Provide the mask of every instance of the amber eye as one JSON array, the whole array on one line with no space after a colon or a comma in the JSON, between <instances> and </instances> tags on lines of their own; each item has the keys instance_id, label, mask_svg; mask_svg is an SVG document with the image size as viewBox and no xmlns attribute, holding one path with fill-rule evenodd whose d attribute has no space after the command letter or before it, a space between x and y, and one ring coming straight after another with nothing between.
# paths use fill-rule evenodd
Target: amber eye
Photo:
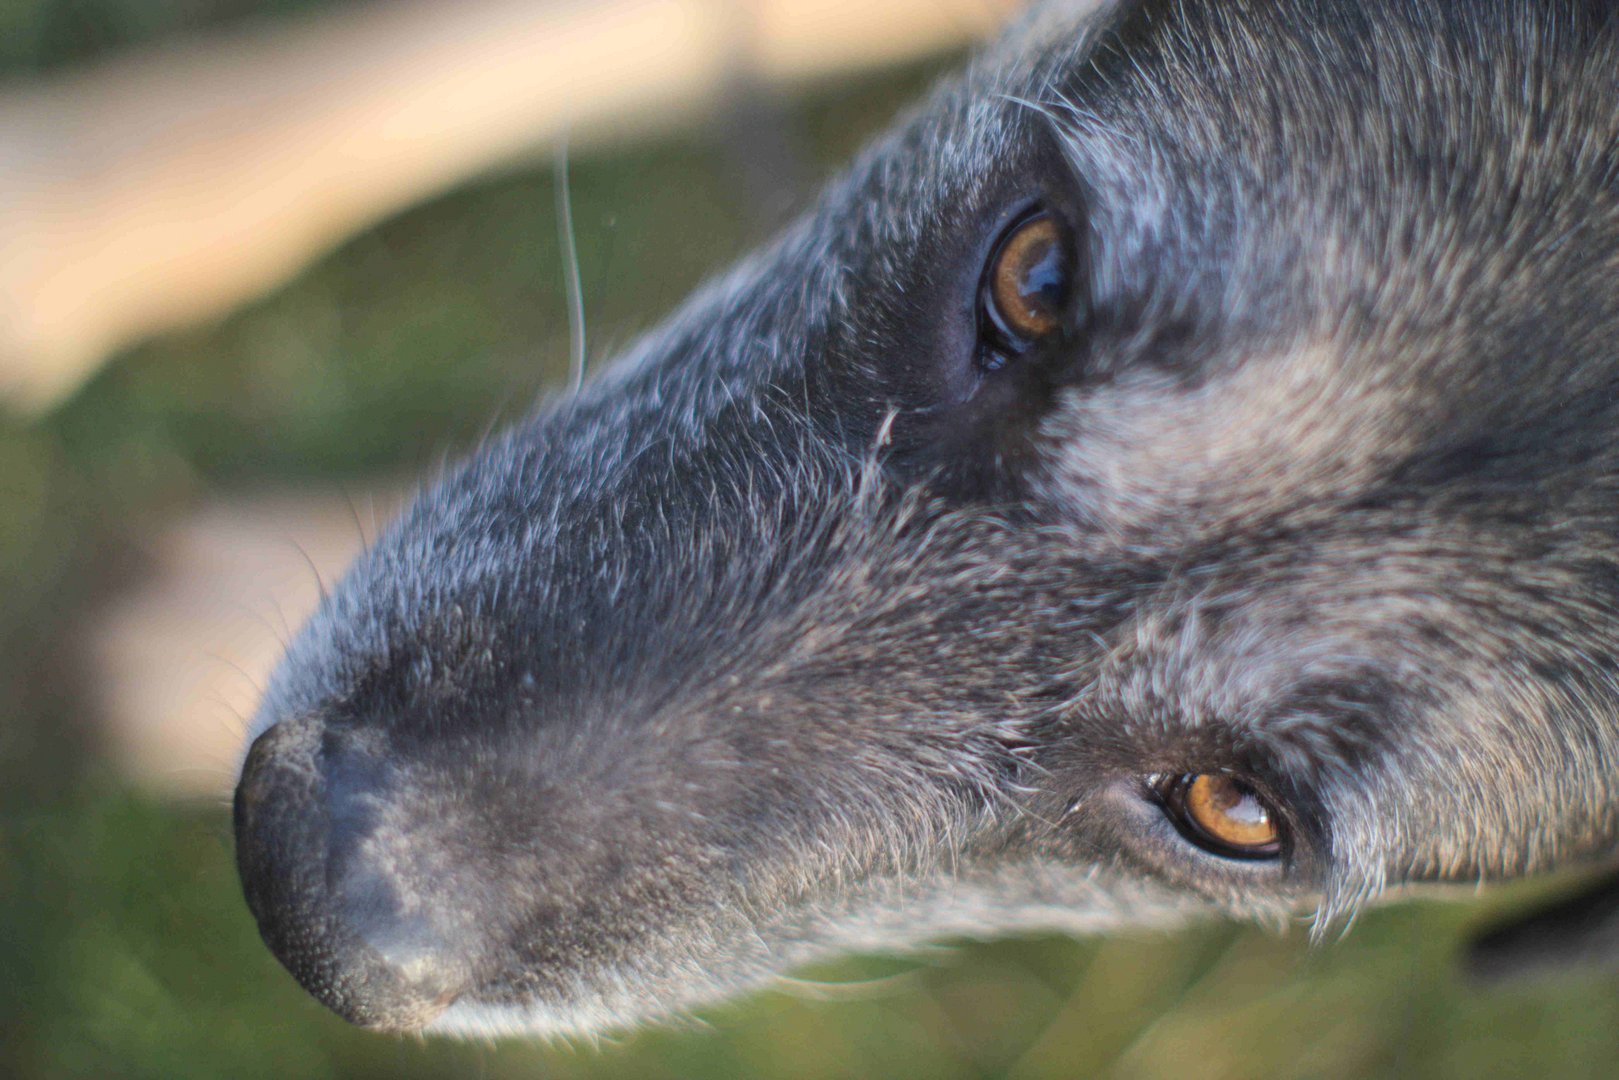
<instances>
[{"instance_id":1,"label":"amber eye","mask_svg":"<svg viewBox=\"0 0 1619 1080\"><path fill-rule=\"evenodd\" d=\"M1036 212L1011 227L999 243L989 263L984 280L982 306L987 319L987 366L993 368L1003 363L1008 353L1016 354L1061 330L1072 288L1072 265L1066 237L1058 221L1049 212Z\"/></svg>"},{"instance_id":2,"label":"amber eye","mask_svg":"<svg viewBox=\"0 0 1619 1080\"><path fill-rule=\"evenodd\" d=\"M1157 799L1183 836L1212 853L1234 858L1269 859L1279 857L1282 849L1282 830L1275 811L1253 788L1236 777L1222 773L1203 773L1154 778L1153 785Z\"/></svg>"}]
</instances>

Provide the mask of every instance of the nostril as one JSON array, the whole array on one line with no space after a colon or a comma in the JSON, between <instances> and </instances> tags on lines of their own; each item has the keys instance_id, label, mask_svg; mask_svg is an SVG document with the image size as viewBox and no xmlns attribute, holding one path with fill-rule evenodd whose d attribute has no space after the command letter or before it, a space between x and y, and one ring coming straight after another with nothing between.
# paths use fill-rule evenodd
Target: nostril
<instances>
[{"instance_id":1,"label":"nostril","mask_svg":"<svg viewBox=\"0 0 1619 1080\"><path fill-rule=\"evenodd\" d=\"M401 883L386 868L362 856L366 815L354 808L363 801L376 802L383 769L359 767L352 751L329 753L330 738L317 718L302 718L278 723L256 739L248 753L234 799L238 866L247 902L268 947L309 992L352 1023L386 1030L413 1030L429 1023L454 1000L465 986L460 967L428 913L403 903Z\"/></svg>"}]
</instances>

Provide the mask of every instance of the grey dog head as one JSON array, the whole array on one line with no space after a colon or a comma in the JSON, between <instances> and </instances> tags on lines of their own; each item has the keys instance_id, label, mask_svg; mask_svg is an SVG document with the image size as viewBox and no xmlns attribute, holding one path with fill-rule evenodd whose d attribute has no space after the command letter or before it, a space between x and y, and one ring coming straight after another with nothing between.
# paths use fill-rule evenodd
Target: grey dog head
<instances>
[{"instance_id":1,"label":"grey dog head","mask_svg":"<svg viewBox=\"0 0 1619 1080\"><path fill-rule=\"evenodd\" d=\"M1619 12L1603 0L1145 0L1092 15L1048 2L872 149L784 236L699 294L594 383L495 440L431 487L349 573L294 643L263 704L235 803L241 875L266 942L309 990L348 1019L383 1029L570 1031L665 1013L717 997L825 952L1032 926L1089 929L1215 910L1271 920L1304 911L1326 925L1394 884L1516 875L1610 850L1619 816ZM1210 777L1273 830L1274 843L1239 850L1189 819L1185 791ZM1032 219L1048 231L1030 288L1045 325L1007 319L995 271Z\"/></svg>"}]
</instances>

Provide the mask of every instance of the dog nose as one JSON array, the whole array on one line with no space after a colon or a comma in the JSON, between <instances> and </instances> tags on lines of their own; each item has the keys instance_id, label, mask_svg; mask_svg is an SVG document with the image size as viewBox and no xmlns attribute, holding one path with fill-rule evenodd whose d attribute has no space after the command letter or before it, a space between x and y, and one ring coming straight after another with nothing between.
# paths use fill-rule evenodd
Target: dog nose
<instances>
[{"instance_id":1,"label":"dog nose","mask_svg":"<svg viewBox=\"0 0 1619 1080\"><path fill-rule=\"evenodd\" d=\"M383 769L377 760L348 748L333 753L319 719L301 718L279 722L255 739L245 760L234 803L237 861L248 903L267 946L309 992L348 1021L374 1029L398 1031L418 1030L439 1015L465 987L466 979L453 948L420 903L406 903L409 892L387 860L366 855Z\"/></svg>"}]
</instances>

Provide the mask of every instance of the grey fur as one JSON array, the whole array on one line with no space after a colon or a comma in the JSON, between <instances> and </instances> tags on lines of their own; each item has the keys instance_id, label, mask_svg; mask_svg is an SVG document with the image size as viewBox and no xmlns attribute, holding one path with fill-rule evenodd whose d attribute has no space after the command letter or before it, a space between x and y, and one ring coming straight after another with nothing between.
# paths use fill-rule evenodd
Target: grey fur
<instances>
[{"instance_id":1,"label":"grey fur","mask_svg":"<svg viewBox=\"0 0 1619 1080\"><path fill-rule=\"evenodd\" d=\"M310 991L353 1021L393 1030L578 1032L683 1010L830 952L1040 926L1088 931L1214 912L1275 922L1305 912L1326 928L1397 885L1516 876L1611 854L1619 825L1619 451L1619 6L1598 0L1142 0L1094 15L1046 2L858 161L799 224L707 289L576 396L556 401L435 483L354 567L291 647L264 700L236 802L242 880L266 941ZM1084 280L1083 317L1058 353L992 373L974 368L976 286L990 243L1030 199L1074 221ZM1279 862L1222 860L1185 842L1141 788L1147 774L1223 770L1247 775L1282 807L1293 841Z\"/></svg>"}]
</instances>

